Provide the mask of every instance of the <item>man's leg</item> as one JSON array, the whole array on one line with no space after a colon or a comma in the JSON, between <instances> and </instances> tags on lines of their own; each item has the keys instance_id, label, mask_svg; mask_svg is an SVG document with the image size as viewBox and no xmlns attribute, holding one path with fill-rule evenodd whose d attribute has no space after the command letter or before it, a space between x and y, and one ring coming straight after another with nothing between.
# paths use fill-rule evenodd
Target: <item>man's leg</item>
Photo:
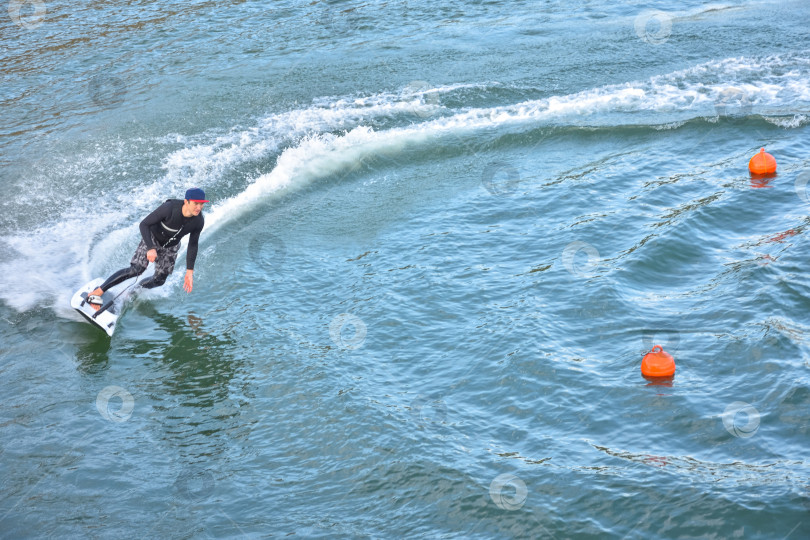
<instances>
[{"instance_id":1,"label":"man's leg","mask_svg":"<svg viewBox=\"0 0 810 540\"><path fill-rule=\"evenodd\" d=\"M137 265L133 264L128 268L122 269L116 272L112 275L101 285L89 294L94 294L100 296L106 291L115 286L125 281L141 274L145 269L145 267L141 267Z\"/></svg>"},{"instance_id":2,"label":"man's leg","mask_svg":"<svg viewBox=\"0 0 810 540\"><path fill-rule=\"evenodd\" d=\"M164 284L169 274L164 275L160 275L156 274L139 282L139 286L143 288L149 289L161 286Z\"/></svg>"},{"instance_id":3,"label":"man's leg","mask_svg":"<svg viewBox=\"0 0 810 540\"><path fill-rule=\"evenodd\" d=\"M173 271L180 245L178 244L169 248L157 248L158 255L155 264L155 272L153 276L140 281L139 286L149 289L162 286L168 277Z\"/></svg>"},{"instance_id":4,"label":"man's leg","mask_svg":"<svg viewBox=\"0 0 810 540\"><path fill-rule=\"evenodd\" d=\"M117 285L125 281L141 274L148 267L148 261L146 257L147 248L145 242L141 240L130 262L130 267L118 271L112 275L99 287L89 293L91 295L102 296L104 292Z\"/></svg>"}]
</instances>

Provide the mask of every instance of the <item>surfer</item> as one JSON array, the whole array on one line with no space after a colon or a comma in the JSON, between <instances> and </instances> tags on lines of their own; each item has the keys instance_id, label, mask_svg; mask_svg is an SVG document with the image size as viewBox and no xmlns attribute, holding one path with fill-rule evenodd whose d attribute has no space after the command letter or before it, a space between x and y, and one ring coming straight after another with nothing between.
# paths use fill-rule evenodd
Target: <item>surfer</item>
<instances>
[{"instance_id":1,"label":"surfer","mask_svg":"<svg viewBox=\"0 0 810 540\"><path fill-rule=\"evenodd\" d=\"M204 191L198 187L186 190L185 199L171 199L167 200L140 222L141 240L131 261L130 266L114 273L103 283L88 295L88 301L92 304L99 305L102 294L114 286L143 273L150 262L155 262L155 271L154 275L141 281L139 285L147 289L161 286L173 271L180 245L181 238L186 235L190 235L187 249L186 270L183 289L188 293L192 291L194 266L198 250L198 240L204 225L202 209L206 201Z\"/></svg>"}]
</instances>

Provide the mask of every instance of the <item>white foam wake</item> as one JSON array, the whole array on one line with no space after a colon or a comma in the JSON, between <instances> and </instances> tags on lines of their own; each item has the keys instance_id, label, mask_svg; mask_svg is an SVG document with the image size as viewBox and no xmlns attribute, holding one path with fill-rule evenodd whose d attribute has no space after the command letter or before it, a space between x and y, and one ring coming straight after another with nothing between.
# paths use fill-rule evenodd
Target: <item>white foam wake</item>
<instances>
[{"instance_id":1,"label":"white foam wake","mask_svg":"<svg viewBox=\"0 0 810 540\"><path fill-rule=\"evenodd\" d=\"M527 101L512 105L464 110L449 115L426 119L418 124L377 132L367 127L358 127L343 135L319 134L309 136L282 153L274 170L258 177L241 194L214 206L211 216L212 228L217 228L259 204L269 195L283 189L356 167L366 158L383 153L396 153L407 147L440 141L442 137L463 136L484 130L532 127L552 124L565 125L635 124L646 123L653 126L668 125L699 117L713 117L725 115L767 113L785 115L799 119L779 124L788 127L797 127L808 117L796 111L810 111L810 58L795 55L785 59L776 56L759 59L734 58L706 63L681 71L654 77L649 80L601 87L572 94ZM387 102L390 96L378 97L367 102Z\"/></svg>"},{"instance_id":2,"label":"white foam wake","mask_svg":"<svg viewBox=\"0 0 810 540\"><path fill-rule=\"evenodd\" d=\"M757 58L732 58L706 63L646 80L588 89L579 92L490 107L450 109L442 104L444 98L475 87L481 96L503 87L497 83L435 87L414 84L400 91L353 97L319 98L307 107L273 114L257 120L253 126L195 135L167 135L155 142L163 176L134 188L140 196L121 203L121 213L93 214L78 200L63 208L57 221L45 224L36 230L5 233L3 240L10 250L0 266L0 299L17 310L28 310L49 297L51 305L63 306L78 283L126 265L137 242L137 221L166 198L181 196L186 188L197 184L210 192L229 191L224 177L243 164L275 162L270 172L248 175L235 196L214 202L207 208L203 247L207 236L262 204L275 194L358 167L367 157L401 152L406 149L443 143L447 138L512 133L552 125L616 126L621 125L677 126L690 119L734 114L767 116L787 129L804 125L810 115L810 58L805 54ZM67 171L48 171L68 184L79 185L83 180L80 165ZM88 163L98 159L96 155L85 156Z\"/></svg>"}]
</instances>

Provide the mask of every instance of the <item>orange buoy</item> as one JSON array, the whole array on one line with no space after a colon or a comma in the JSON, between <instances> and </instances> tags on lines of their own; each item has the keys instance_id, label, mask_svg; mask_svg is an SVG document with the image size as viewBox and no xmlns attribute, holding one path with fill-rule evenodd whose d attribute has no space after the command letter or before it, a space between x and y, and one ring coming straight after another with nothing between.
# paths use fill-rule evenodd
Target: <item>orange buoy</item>
<instances>
[{"instance_id":1,"label":"orange buoy","mask_svg":"<svg viewBox=\"0 0 810 540\"><path fill-rule=\"evenodd\" d=\"M660 345L655 345L652 350L644 356L641 366L642 375L646 377L670 377L674 375L676 367L673 357L664 351Z\"/></svg>"},{"instance_id":2,"label":"orange buoy","mask_svg":"<svg viewBox=\"0 0 810 540\"><path fill-rule=\"evenodd\" d=\"M769 153L765 152L764 148L761 148L760 152L752 157L749 162L749 171L754 174L772 174L776 173L777 165L775 158Z\"/></svg>"}]
</instances>

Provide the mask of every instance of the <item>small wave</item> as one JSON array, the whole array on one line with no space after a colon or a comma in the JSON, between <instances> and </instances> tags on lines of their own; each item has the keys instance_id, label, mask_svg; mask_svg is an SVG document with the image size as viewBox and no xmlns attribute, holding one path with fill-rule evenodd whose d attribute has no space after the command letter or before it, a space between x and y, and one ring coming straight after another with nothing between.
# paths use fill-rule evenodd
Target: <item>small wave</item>
<instances>
[{"instance_id":1,"label":"small wave","mask_svg":"<svg viewBox=\"0 0 810 540\"><path fill-rule=\"evenodd\" d=\"M687 19L698 19L705 15L715 15L734 10L745 10L746 6L731 4L710 4L708 5L702 6L691 11L678 13L678 18Z\"/></svg>"},{"instance_id":2,"label":"small wave","mask_svg":"<svg viewBox=\"0 0 810 540\"><path fill-rule=\"evenodd\" d=\"M795 129L807 125L810 121L810 116L803 114L798 114L789 118L771 117L763 117L766 121L777 126L788 129Z\"/></svg>"}]
</instances>

